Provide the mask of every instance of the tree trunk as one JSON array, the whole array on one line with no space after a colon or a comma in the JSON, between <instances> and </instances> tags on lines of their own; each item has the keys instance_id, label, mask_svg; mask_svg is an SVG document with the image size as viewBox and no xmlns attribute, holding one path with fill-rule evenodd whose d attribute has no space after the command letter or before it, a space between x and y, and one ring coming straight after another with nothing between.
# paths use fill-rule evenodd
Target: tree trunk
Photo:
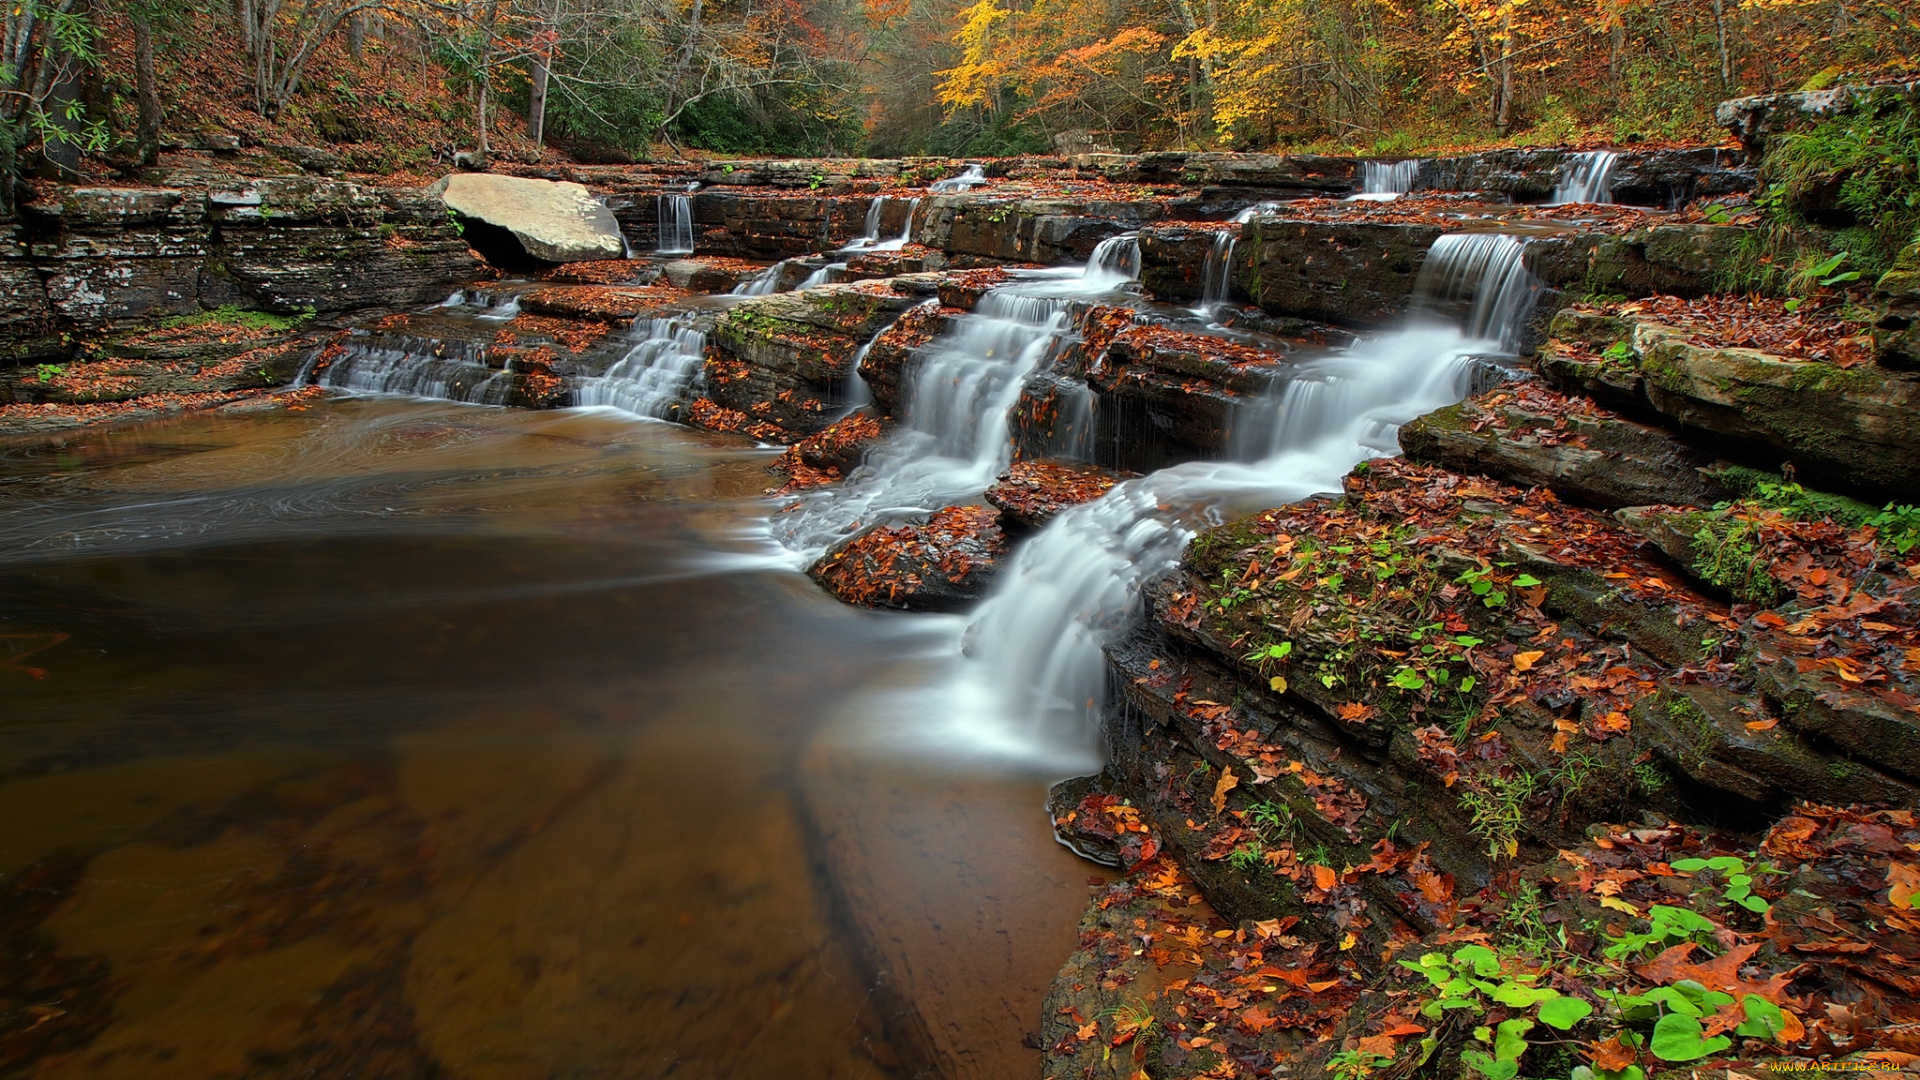
<instances>
[{"instance_id":1,"label":"tree trunk","mask_svg":"<svg viewBox=\"0 0 1920 1080\"><path fill-rule=\"evenodd\" d=\"M1513 67L1512 63L1513 43L1509 24L1507 36L1500 44L1501 53L1498 65L1498 105L1495 117L1495 129L1503 136L1508 132L1512 124Z\"/></svg>"},{"instance_id":2,"label":"tree trunk","mask_svg":"<svg viewBox=\"0 0 1920 1080\"><path fill-rule=\"evenodd\" d=\"M662 123L657 134L664 137L668 127L685 103L678 100L682 83L695 55L703 12L704 0L692 0L684 49L666 88L663 116L668 117Z\"/></svg>"},{"instance_id":3,"label":"tree trunk","mask_svg":"<svg viewBox=\"0 0 1920 1080\"><path fill-rule=\"evenodd\" d=\"M362 11L352 16L348 24L347 44L350 55L355 62L362 61L367 29L367 15Z\"/></svg>"},{"instance_id":4,"label":"tree trunk","mask_svg":"<svg viewBox=\"0 0 1920 1080\"><path fill-rule=\"evenodd\" d=\"M532 70L529 103L528 136L537 153L543 146L549 75L549 60L544 49L535 52L531 60Z\"/></svg>"},{"instance_id":5,"label":"tree trunk","mask_svg":"<svg viewBox=\"0 0 1920 1080\"><path fill-rule=\"evenodd\" d=\"M1732 73L1727 38L1727 31L1724 18L1723 0L1714 0L1713 6L1721 73L1722 91L1730 90L1732 85Z\"/></svg>"},{"instance_id":6,"label":"tree trunk","mask_svg":"<svg viewBox=\"0 0 1920 1080\"><path fill-rule=\"evenodd\" d=\"M251 0L235 0L234 11L242 47L251 53L254 42L254 20Z\"/></svg>"},{"instance_id":7,"label":"tree trunk","mask_svg":"<svg viewBox=\"0 0 1920 1080\"><path fill-rule=\"evenodd\" d=\"M50 40L46 47L52 58L54 74L42 107L50 122L54 133L43 139L42 154L45 163L56 179L71 180L79 178L81 153L80 136L82 120L68 114L78 110L84 93L87 68L83 61L69 52L55 40ZM76 0L70 10L74 16L84 19L90 15L88 0Z\"/></svg>"},{"instance_id":8,"label":"tree trunk","mask_svg":"<svg viewBox=\"0 0 1920 1080\"><path fill-rule=\"evenodd\" d=\"M157 156L164 114L157 86L151 26L146 12L135 10L129 12L134 37L136 86L138 113L136 140L136 152L142 165L151 165Z\"/></svg>"}]
</instances>

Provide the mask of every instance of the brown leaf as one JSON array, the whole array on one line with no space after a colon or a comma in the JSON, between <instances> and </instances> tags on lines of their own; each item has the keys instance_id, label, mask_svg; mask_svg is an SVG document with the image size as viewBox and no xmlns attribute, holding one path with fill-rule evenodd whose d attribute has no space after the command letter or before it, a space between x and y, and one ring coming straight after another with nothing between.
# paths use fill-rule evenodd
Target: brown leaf
<instances>
[{"instance_id":1,"label":"brown leaf","mask_svg":"<svg viewBox=\"0 0 1920 1080\"><path fill-rule=\"evenodd\" d=\"M1224 811L1229 792L1239 784L1239 780L1232 771L1230 767L1223 770L1221 777L1217 782L1212 796L1211 805L1216 816Z\"/></svg>"},{"instance_id":2,"label":"brown leaf","mask_svg":"<svg viewBox=\"0 0 1920 1080\"><path fill-rule=\"evenodd\" d=\"M1513 666L1517 671L1524 672L1529 671L1544 655L1544 651L1538 650L1517 653L1513 658Z\"/></svg>"}]
</instances>

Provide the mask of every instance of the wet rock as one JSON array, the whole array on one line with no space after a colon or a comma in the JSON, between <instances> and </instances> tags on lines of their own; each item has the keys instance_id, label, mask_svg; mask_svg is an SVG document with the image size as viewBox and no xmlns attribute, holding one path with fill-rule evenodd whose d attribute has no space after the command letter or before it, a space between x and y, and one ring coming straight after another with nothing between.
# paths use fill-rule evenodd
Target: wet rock
<instances>
[{"instance_id":1,"label":"wet rock","mask_svg":"<svg viewBox=\"0 0 1920 1080\"><path fill-rule=\"evenodd\" d=\"M672 286L632 287L585 286L559 286L530 289L518 295L522 311L535 315L608 324L622 324L671 309L686 299L686 293Z\"/></svg>"},{"instance_id":2,"label":"wet rock","mask_svg":"<svg viewBox=\"0 0 1920 1080\"><path fill-rule=\"evenodd\" d=\"M899 319L874 339L860 363L858 374L866 383L876 406L883 416L899 417L902 403L900 399L902 374L916 353L944 331L952 320L963 313L958 309L944 307L938 298L918 304L902 314Z\"/></svg>"},{"instance_id":3,"label":"wet rock","mask_svg":"<svg viewBox=\"0 0 1920 1080\"><path fill-rule=\"evenodd\" d=\"M1230 449L1242 419L1241 404L1267 391L1280 358L1273 352L1242 345L1223 337L1172 330L1160 325L1134 323L1131 318L1096 354L1101 335L1089 329L1106 312L1120 316L1120 309L1096 309L1085 316L1082 323L1089 353L1082 376L1099 403L1095 411L1098 426L1092 438L1093 458L1110 467L1144 472L1181 461L1220 457Z\"/></svg>"},{"instance_id":4,"label":"wet rock","mask_svg":"<svg viewBox=\"0 0 1920 1080\"><path fill-rule=\"evenodd\" d=\"M1920 81L1878 85L1844 85L1823 90L1752 96L1722 102L1715 108L1715 121L1732 132L1751 153L1757 155L1764 151L1770 136L1814 123L1821 119L1862 109L1911 108L1920 100Z\"/></svg>"},{"instance_id":5,"label":"wet rock","mask_svg":"<svg viewBox=\"0 0 1920 1080\"><path fill-rule=\"evenodd\" d=\"M967 258L1002 262L1055 265L1086 261L1100 241L1166 216L1169 210L1163 201L1140 199L1085 199L1024 197L1020 195L963 194L931 196L923 206L923 219L915 238L921 243L943 251L962 266Z\"/></svg>"},{"instance_id":6,"label":"wet rock","mask_svg":"<svg viewBox=\"0 0 1920 1080\"><path fill-rule=\"evenodd\" d=\"M508 233L522 256L547 262L566 262L620 259L626 246L614 215L582 185L491 174L455 173L437 181L426 190L441 199L448 209L464 220ZM491 260L506 257L511 261L512 250L481 228L471 238Z\"/></svg>"},{"instance_id":7,"label":"wet rock","mask_svg":"<svg viewBox=\"0 0 1920 1080\"><path fill-rule=\"evenodd\" d=\"M750 258L783 258L831 251L862 233L871 196L750 193L733 190L703 190L692 195L696 251ZM650 200L643 200L638 207L651 229L654 208Z\"/></svg>"},{"instance_id":8,"label":"wet rock","mask_svg":"<svg viewBox=\"0 0 1920 1080\"><path fill-rule=\"evenodd\" d=\"M1001 511L1006 522L1037 531L1056 515L1067 508L1097 499L1106 494L1120 478L1118 473L1081 462L1040 460L1024 460L1013 463L985 493L986 500Z\"/></svg>"},{"instance_id":9,"label":"wet rock","mask_svg":"<svg viewBox=\"0 0 1920 1080\"><path fill-rule=\"evenodd\" d=\"M664 278L675 287L697 293L727 293L742 281L749 280L757 274L758 266L737 260L679 259L667 263L662 269Z\"/></svg>"},{"instance_id":10,"label":"wet rock","mask_svg":"<svg viewBox=\"0 0 1920 1080\"><path fill-rule=\"evenodd\" d=\"M1713 147L1620 150L1610 177L1610 196L1615 203L1666 208L1693 197L1713 197L1751 191L1758 181L1744 154ZM1415 182L1416 189L1491 192L1516 201L1540 201L1551 197L1572 154L1562 149L1506 148L1422 161Z\"/></svg>"},{"instance_id":11,"label":"wet rock","mask_svg":"<svg viewBox=\"0 0 1920 1080\"><path fill-rule=\"evenodd\" d=\"M1651 410L1683 426L1716 437L1720 446L1769 470L1787 459L1806 477L1847 488L1897 496L1920 488L1920 429L1916 375L1871 365L1843 367L1830 363L1780 357L1753 349L1713 347L1694 343L1686 331L1633 316L1624 321L1628 333L1601 350L1554 349L1541 356L1540 369L1559 384L1625 407ZM1571 338L1603 332L1608 324L1585 315L1555 322L1555 334Z\"/></svg>"},{"instance_id":12,"label":"wet rock","mask_svg":"<svg viewBox=\"0 0 1920 1080\"><path fill-rule=\"evenodd\" d=\"M875 526L829 552L809 569L809 574L825 589L845 602L862 606L933 612L957 612L982 597L1008 547L995 510L980 506L955 506L897 526Z\"/></svg>"},{"instance_id":13,"label":"wet rock","mask_svg":"<svg viewBox=\"0 0 1920 1080\"><path fill-rule=\"evenodd\" d=\"M1238 231L1239 226L1179 223L1141 228L1139 240L1142 258L1141 288L1156 299L1171 303L1186 303L1201 300L1207 263L1216 246L1218 237L1223 228Z\"/></svg>"},{"instance_id":14,"label":"wet rock","mask_svg":"<svg viewBox=\"0 0 1920 1080\"><path fill-rule=\"evenodd\" d=\"M898 250L869 252L854 255L847 260L846 273L848 280L887 278L937 269L944 260L931 250L919 245L910 245Z\"/></svg>"},{"instance_id":15,"label":"wet rock","mask_svg":"<svg viewBox=\"0 0 1920 1080\"><path fill-rule=\"evenodd\" d=\"M750 299L731 308L719 321L710 337L706 376L708 395L716 404L770 424L796 439L823 429L845 401L859 347L916 302L877 282L829 286Z\"/></svg>"},{"instance_id":16,"label":"wet rock","mask_svg":"<svg viewBox=\"0 0 1920 1080\"><path fill-rule=\"evenodd\" d=\"M1167 152L1135 155L1093 153L1076 155L1069 159L1077 172L1117 183L1205 185L1245 187L1282 192L1345 192L1356 188L1357 163L1352 159L1312 155Z\"/></svg>"},{"instance_id":17,"label":"wet rock","mask_svg":"<svg viewBox=\"0 0 1920 1080\"><path fill-rule=\"evenodd\" d=\"M845 476L858 466L868 449L885 435L885 425L871 407L861 407L820 431L790 446L772 468L789 478L784 490L796 490L833 482Z\"/></svg>"},{"instance_id":18,"label":"wet rock","mask_svg":"<svg viewBox=\"0 0 1920 1080\"><path fill-rule=\"evenodd\" d=\"M1504 388L1428 414L1400 428L1400 444L1409 460L1492 477L1522 487L1546 486L1568 500L1608 509L1657 503L1706 506L1731 497L1735 492L1719 477L1710 458L1661 429L1634 422L1597 407L1585 398L1569 398L1535 384Z\"/></svg>"},{"instance_id":19,"label":"wet rock","mask_svg":"<svg viewBox=\"0 0 1920 1080\"><path fill-rule=\"evenodd\" d=\"M1268 312L1351 326L1377 326L1393 320L1406 310L1427 251L1445 230L1442 226L1294 221L1262 217L1246 225L1234 256L1234 277L1240 289Z\"/></svg>"}]
</instances>

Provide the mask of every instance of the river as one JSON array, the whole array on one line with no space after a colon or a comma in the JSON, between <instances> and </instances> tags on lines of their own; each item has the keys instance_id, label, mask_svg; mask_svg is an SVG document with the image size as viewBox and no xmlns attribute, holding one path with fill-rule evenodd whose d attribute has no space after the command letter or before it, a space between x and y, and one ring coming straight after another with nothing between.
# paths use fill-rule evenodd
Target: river
<instances>
[{"instance_id":1,"label":"river","mask_svg":"<svg viewBox=\"0 0 1920 1080\"><path fill-rule=\"evenodd\" d=\"M36 1076L893 1077L928 1064L954 1076L1032 1075L1041 997L1074 939L1093 867L1053 843L1041 808L1045 786L1076 762L958 755L930 732L960 619L861 612L830 600L768 548L768 449L600 409L541 413L417 400L334 398L294 411L199 416L0 447L0 762L0 932L7 936L0 1071Z\"/></svg>"}]
</instances>

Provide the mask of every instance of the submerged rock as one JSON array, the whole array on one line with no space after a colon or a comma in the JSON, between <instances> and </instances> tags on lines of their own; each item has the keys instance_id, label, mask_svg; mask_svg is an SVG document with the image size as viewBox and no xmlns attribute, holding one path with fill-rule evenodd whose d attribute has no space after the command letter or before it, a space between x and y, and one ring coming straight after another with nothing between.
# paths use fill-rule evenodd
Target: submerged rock
<instances>
[{"instance_id":1,"label":"submerged rock","mask_svg":"<svg viewBox=\"0 0 1920 1080\"><path fill-rule=\"evenodd\" d=\"M1121 479L1118 473L1082 462L1043 460L1022 460L1014 463L985 494L986 501L1001 510L1006 520L1032 530L1038 530L1064 509L1103 497Z\"/></svg>"},{"instance_id":2,"label":"submerged rock","mask_svg":"<svg viewBox=\"0 0 1920 1080\"><path fill-rule=\"evenodd\" d=\"M614 215L581 184L478 173L454 173L437 181L426 190L442 199L448 209L469 223L469 241L491 261L512 261L515 246L521 256L552 263L620 259L626 245Z\"/></svg>"},{"instance_id":3,"label":"submerged rock","mask_svg":"<svg viewBox=\"0 0 1920 1080\"><path fill-rule=\"evenodd\" d=\"M934 613L960 610L983 595L1008 546L996 512L986 506L952 506L902 525L874 527L827 553L808 572L824 588L848 604Z\"/></svg>"}]
</instances>

